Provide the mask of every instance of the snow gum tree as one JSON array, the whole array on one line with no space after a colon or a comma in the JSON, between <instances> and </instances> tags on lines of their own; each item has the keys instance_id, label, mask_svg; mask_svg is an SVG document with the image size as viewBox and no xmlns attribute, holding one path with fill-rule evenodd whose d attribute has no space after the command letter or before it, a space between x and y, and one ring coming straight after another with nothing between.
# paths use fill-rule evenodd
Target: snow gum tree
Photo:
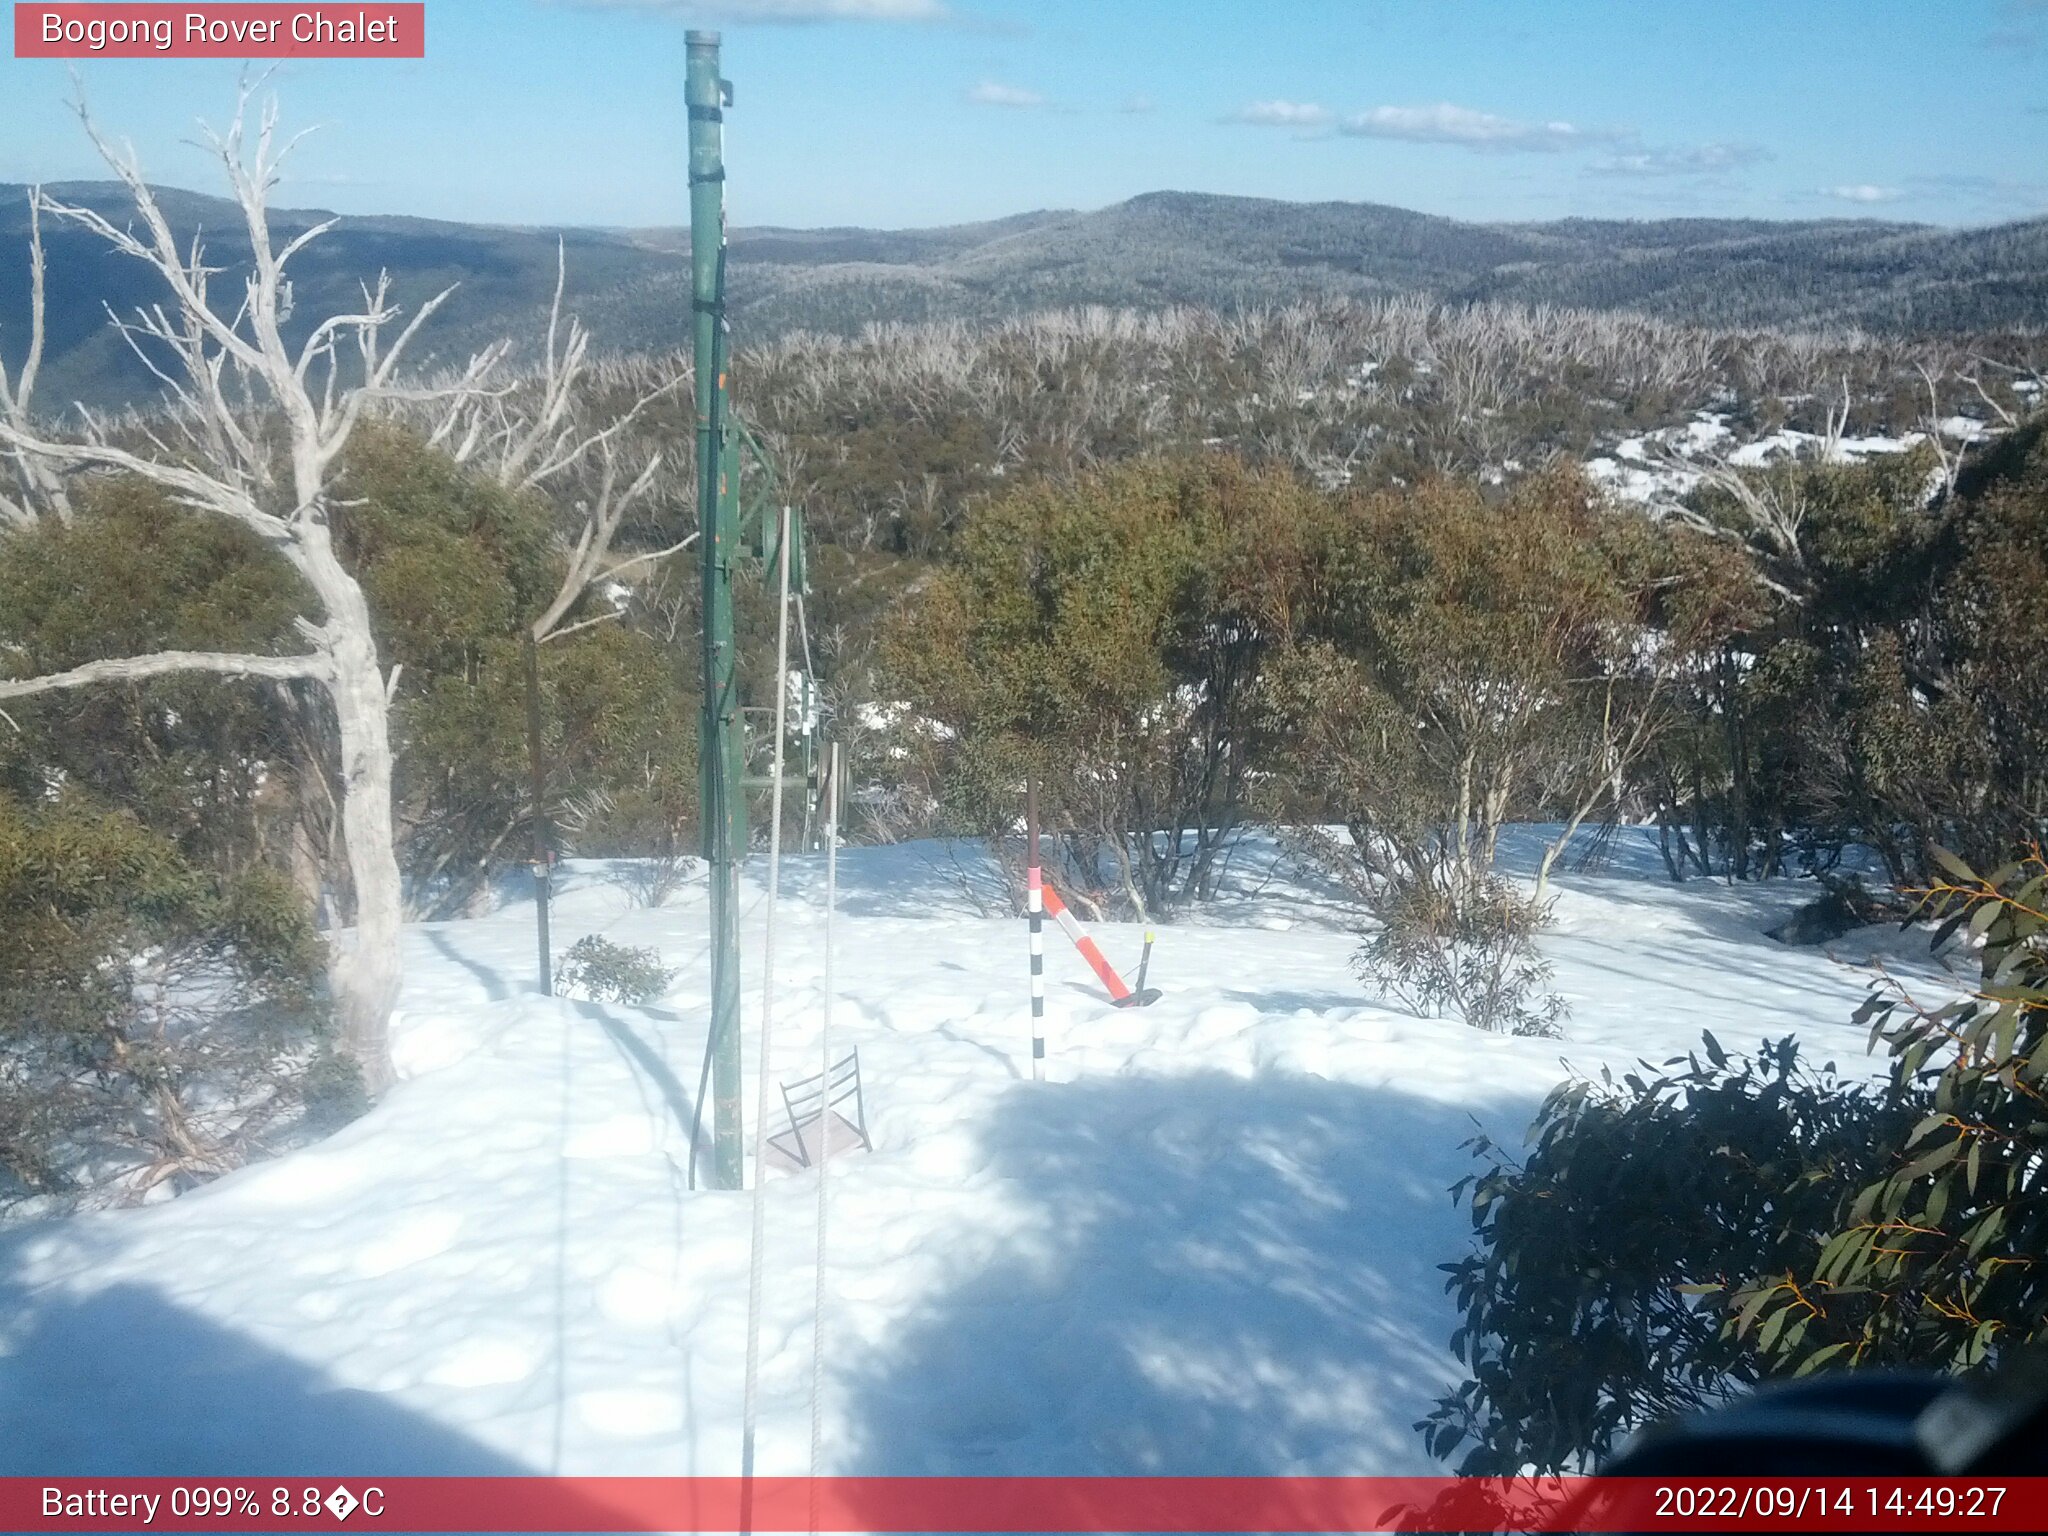
<instances>
[{"instance_id":1,"label":"snow gum tree","mask_svg":"<svg viewBox=\"0 0 2048 1536\"><path fill-rule=\"evenodd\" d=\"M1604 803L1622 801L1630 769L1669 718L1662 696L1669 668L1651 623L1668 550L1644 520L1612 515L1575 473L1536 475L1496 503L1475 482L1449 478L1339 501L1289 645L1271 661L1268 694L1280 748L1274 763L1301 846L1351 890L1374 923L1356 960L1362 977L1424 1013L1450 1012L1477 1026L1519 1033L1554 1034L1564 1006L1539 990L1549 971L1533 946L1549 872L1579 826ZM1563 827L1541 856L1533 898L1493 873L1500 834L1507 821L1554 819ZM1348 835L1319 830L1335 820Z\"/></svg>"},{"instance_id":2,"label":"snow gum tree","mask_svg":"<svg viewBox=\"0 0 2048 1536\"><path fill-rule=\"evenodd\" d=\"M1496 505L1471 481L1445 479L1347 500L1322 560L1324 598L1303 622L1276 678L1276 703L1289 721L1290 769L1304 812L1332 813L1351 828L1353 857L1369 882L1441 883L1455 901L1477 891L1492 867L1503 822L1560 803L1584 805L1582 789L1608 781L1612 764L1583 740L1590 729L1629 750L1614 713L1597 703L1639 648L1651 554L1640 546L1641 524L1609 516L1585 482L1567 471L1533 478Z\"/></svg>"},{"instance_id":3,"label":"snow gum tree","mask_svg":"<svg viewBox=\"0 0 2048 1536\"><path fill-rule=\"evenodd\" d=\"M1964 463L1941 468L1927 449L1858 464L1796 463L1702 485L1688 514L1670 519L1721 565L1719 615L1697 632L1692 663L1678 683L1684 721L1652 751L1648 786L1674 871L1766 877L1802 861L1825 867L1856 842L1877 850L1896 884L1929 878L1928 846L1938 844L1986 866L2048 827L2048 715L2038 662L2044 632L2038 595L2048 575L2048 457L2040 419L2022 424ZM1777 523L1760 521L1759 504L1785 515Z\"/></svg>"},{"instance_id":4,"label":"snow gum tree","mask_svg":"<svg viewBox=\"0 0 2048 1536\"><path fill-rule=\"evenodd\" d=\"M1255 707L1263 658L1285 626L1296 559L1317 514L1317 499L1283 470L1256 471L1221 457L1140 461L1068 482L1039 481L974 511L949 562L928 585L891 639L892 670L918 711L952 731L944 785L956 815L977 830L997 830L1015 820L1027 771L1039 776L1048 824L1076 833L1082 880L1119 893L1133 911L1160 918L1213 892L1219 860L1244 823L1255 785L1261 715Z\"/></svg>"},{"instance_id":5,"label":"snow gum tree","mask_svg":"<svg viewBox=\"0 0 2048 1536\"><path fill-rule=\"evenodd\" d=\"M197 238L182 247L133 157L104 140L81 107L86 132L134 201L135 221L119 227L94 210L42 199L42 211L95 230L116 251L150 265L165 282L168 300L115 325L169 392L169 410L138 428L87 417L75 436L46 431L28 412L41 329L0 413L0 438L19 483L5 510L15 526L70 517L63 478L94 470L125 473L162 488L186 506L242 527L283 560L305 586L314 611L295 618L301 648L289 653L174 650L104 657L55 673L0 680L0 700L102 684L194 673L313 684L330 706L338 739L339 816L355 900L354 938L334 948L330 974L344 1042L374 1092L391 1080L387 1026L400 981L401 880L393 833L391 701L396 679L381 659L366 591L336 546L333 485L337 462L373 404L412 392L399 373L410 344L449 292L421 305L397 334L388 276L365 290L361 309L320 319L294 346L285 337L293 306L289 264L332 225L316 224L279 245L270 234L269 200L290 145L277 140L275 106L267 107L250 142L245 97L227 131L208 138L245 222L252 260L239 291L224 298L211 289L215 275ZM458 397L476 388L494 359L488 354L430 393Z\"/></svg>"}]
</instances>

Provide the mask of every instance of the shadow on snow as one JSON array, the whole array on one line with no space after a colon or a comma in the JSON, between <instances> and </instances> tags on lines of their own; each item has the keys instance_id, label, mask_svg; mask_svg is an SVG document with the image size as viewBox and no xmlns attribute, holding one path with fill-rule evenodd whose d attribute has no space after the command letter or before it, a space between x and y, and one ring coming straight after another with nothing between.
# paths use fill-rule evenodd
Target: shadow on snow
<instances>
[{"instance_id":1,"label":"shadow on snow","mask_svg":"<svg viewBox=\"0 0 2048 1536\"><path fill-rule=\"evenodd\" d=\"M1309 1076L1270 1073L1249 1079L1207 1072L1090 1081L1007 1093L981 1138L1000 1192L1020 1207L1011 1235L993 1250L967 1236L948 1284L892 1327L886 1341L842 1365L831 1389L850 1427L832 1470L858 1475L1068 1474L1242 1475L1430 1470L1411 1424L1459 1375L1444 1346L1453 1318L1436 1265L1462 1255L1471 1229L1445 1188L1470 1166L1457 1144L1471 1128L1462 1108ZM1533 1102L1487 1105L1489 1119L1526 1124Z\"/></svg>"}]
</instances>

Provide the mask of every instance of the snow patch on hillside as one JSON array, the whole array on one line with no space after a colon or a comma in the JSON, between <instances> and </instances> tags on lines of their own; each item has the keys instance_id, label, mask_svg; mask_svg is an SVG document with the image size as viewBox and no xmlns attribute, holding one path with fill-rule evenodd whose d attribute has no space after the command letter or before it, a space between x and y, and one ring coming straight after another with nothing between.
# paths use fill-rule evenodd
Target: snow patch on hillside
<instances>
[{"instance_id":1,"label":"snow patch on hillside","mask_svg":"<svg viewBox=\"0 0 2048 1536\"><path fill-rule=\"evenodd\" d=\"M1610 452L1590 457L1584 465L1589 475L1618 498L1643 505L1676 502L1697 488L1702 478L1701 467L1724 463L1744 469L1800 460L1858 463L1876 456L1901 453L1926 440L1927 433L1916 431L1897 436L1878 434L1837 438L1831 443L1824 436L1788 428L1741 442L1726 413L1701 411L1686 423L1619 439ZM1990 434L1985 423L1955 415L1936 424L1944 439L1974 443Z\"/></svg>"}]
</instances>

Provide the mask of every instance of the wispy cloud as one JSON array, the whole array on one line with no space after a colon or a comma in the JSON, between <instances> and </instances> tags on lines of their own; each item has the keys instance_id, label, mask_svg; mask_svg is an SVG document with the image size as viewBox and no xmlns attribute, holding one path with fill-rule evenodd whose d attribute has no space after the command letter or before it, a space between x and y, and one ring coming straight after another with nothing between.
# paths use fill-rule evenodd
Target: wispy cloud
<instances>
[{"instance_id":1,"label":"wispy cloud","mask_svg":"<svg viewBox=\"0 0 2048 1536\"><path fill-rule=\"evenodd\" d=\"M1305 136L1321 137L1327 134L1454 146L1485 153L1551 153L1590 148L1634 145L1638 136L1633 128L1584 127L1567 121L1524 121L1447 102L1420 106L1381 105L1362 112L1342 114L1320 103L1276 99L1251 102L1222 117L1223 122L1296 130Z\"/></svg>"},{"instance_id":2,"label":"wispy cloud","mask_svg":"<svg viewBox=\"0 0 2048 1536\"><path fill-rule=\"evenodd\" d=\"M1994 29L1980 39L1981 45L1993 50L2031 57L2041 52L2048 39L2042 29L2043 23L2048 23L2048 5L2039 0L2008 0L2003 9L2008 24Z\"/></svg>"},{"instance_id":3,"label":"wispy cloud","mask_svg":"<svg viewBox=\"0 0 2048 1536\"><path fill-rule=\"evenodd\" d=\"M1336 135L1451 146L1485 154L1553 154L1599 150L1608 152L1588 168L1594 173L1617 177L1654 178L1723 176L1773 159L1771 151L1750 142L1719 141L1687 146L1645 146L1636 127L1585 125L1563 120L1523 120L1448 102L1416 106L1382 105L1357 113L1343 114L1318 102L1276 99L1251 102L1222 117L1221 122L1294 130L1300 138L1321 138Z\"/></svg>"},{"instance_id":4,"label":"wispy cloud","mask_svg":"<svg viewBox=\"0 0 2048 1536\"><path fill-rule=\"evenodd\" d=\"M975 104L1020 109L1035 109L1047 106L1047 98L1039 92L984 79L966 92L966 100Z\"/></svg>"},{"instance_id":5,"label":"wispy cloud","mask_svg":"<svg viewBox=\"0 0 2048 1536\"><path fill-rule=\"evenodd\" d=\"M958 19L943 0L563 0L566 4L587 8L667 13L683 19L738 24L806 24L835 21L894 23L940 23Z\"/></svg>"},{"instance_id":6,"label":"wispy cloud","mask_svg":"<svg viewBox=\"0 0 2048 1536\"><path fill-rule=\"evenodd\" d=\"M1144 114L1156 110L1156 104L1152 97L1143 93L1135 93L1125 99L1118 109L1122 112L1129 114Z\"/></svg>"},{"instance_id":7,"label":"wispy cloud","mask_svg":"<svg viewBox=\"0 0 2048 1536\"><path fill-rule=\"evenodd\" d=\"M1614 154L1590 167L1596 174L1627 177L1707 176L1724 174L1752 167L1772 159L1771 152L1758 145L1736 142L1716 142L1694 146L1636 150Z\"/></svg>"},{"instance_id":8,"label":"wispy cloud","mask_svg":"<svg viewBox=\"0 0 2048 1536\"><path fill-rule=\"evenodd\" d=\"M1992 217L2029 216L2048 208L2048 181L2033 180L1968 173L1952 173L1941 175L1916 175L1903 178L1908 195L1916 199L1961 205L1972 214Z\"/></svg>"},{"instance_id":9,"label":"wispy cloud","mask_svg":"<svg viewBox=\"0 0 2048 1536\"><path fill-rule=\"evenodd\" d=\"M1336 128L1343 135L1451 145L1486 153L1553 153L1634 141L1633 129L1584 127L1565 121L1523 121L1446 102L1424 106L1381 106L1344 118Z\"/></svg>"},{"instance_id":10,"label":"wispy cloud","mask_svg":"<svg viewBox=\"0 0 2048 1536\"><path fill-rule=\"evenodd\" d=\"M1905 196L1905 190L1900 187L1868 183L1852 183L1836 185L1819 189L1819 195L1836 200L1865 204L1877 204L1895 201Z\"/></svg>"},{"instance_id":11,"label":"wispy cloud","mask_svg":"<svg viewBox=\"0 0 2048 1536\"><path fill-rule=\"evenodd\" d=\"M1269 100L1251 103L1226 116L1223 121L1250 125L1302 129L1326 128L1334 122L1336 114L1320 104L1295 102L1286 100Z\"/></svg>"}]
</instances>

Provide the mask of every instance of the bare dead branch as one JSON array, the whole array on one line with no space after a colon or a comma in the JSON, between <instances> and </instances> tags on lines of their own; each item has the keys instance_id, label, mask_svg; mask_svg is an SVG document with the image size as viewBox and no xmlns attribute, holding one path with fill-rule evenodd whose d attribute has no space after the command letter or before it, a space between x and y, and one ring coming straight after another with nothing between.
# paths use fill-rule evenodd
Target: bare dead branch
<instances>
[{"instance_id":1,"label":"bare dead branch","mask_svg":"<svg viewBox=\"0 0 2048 1536\"><path fill-rule=\"evenodd\" d=\"M22 679L0 679L0 699L26 697L109 682L122 682L183 673L197 673L282 680L311 679L325 681L331 677L331 664L320 655L274 656L211 652L167 651L148 655L96 661L63 672Z\"/></svg>"}]
</instances>

